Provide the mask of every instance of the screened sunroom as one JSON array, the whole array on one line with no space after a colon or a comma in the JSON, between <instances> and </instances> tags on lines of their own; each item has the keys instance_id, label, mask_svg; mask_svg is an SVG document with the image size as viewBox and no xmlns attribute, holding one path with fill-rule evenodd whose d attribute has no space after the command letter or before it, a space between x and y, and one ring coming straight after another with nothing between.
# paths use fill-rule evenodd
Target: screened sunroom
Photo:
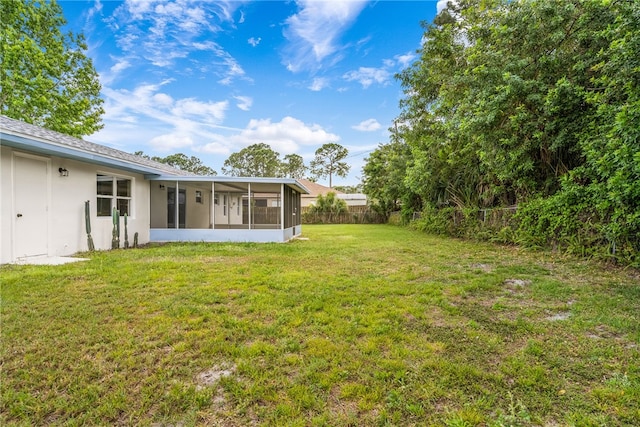
<instances>
[{"instance_id":1,"label":"screened sunroom","mask_svg":"<svg viewBox=\"0 0 640 427\"><path fill-rule=\"evenodd\" d=\"M265 178L174 176L148 176L150 183L150 242L187 241L221 242L228 241L251 242L283 242L301 234L300 195L308 193L307 189L295 179L279 178Z\"/></svg>"}]
</instances>

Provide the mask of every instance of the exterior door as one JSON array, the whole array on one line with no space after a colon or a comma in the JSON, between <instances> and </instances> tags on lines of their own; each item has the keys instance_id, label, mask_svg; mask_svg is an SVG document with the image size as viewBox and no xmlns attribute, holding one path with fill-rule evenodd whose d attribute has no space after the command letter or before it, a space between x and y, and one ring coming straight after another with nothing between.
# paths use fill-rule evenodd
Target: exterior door
<instances>
[{"instance_id":1,"label":"exterior door","mask_svg":"<svg viewBox=\"0 0 640 427\"><path fill-rule=\"evenodd\" d=\"M168 221L167 228L176 228L176 222L175 218L176 214L176 188L171 187L167 189L167 217ZM179 228L185 228L186 210L186 190L182 189L179 189L178 194L178 217Z\"/></svg>"},{"instance_id":2,"label":"exterior door","mask_svg":"<svg viewBox=\"0 0 640 427\"><path fill-rule=\"evenodd\" d=\"M14 235L13 244L15 257L18 258L48 254L48 166L47 160L28 157L14 156L14 198L15 202Z\"/></svg>"}]
</instances>

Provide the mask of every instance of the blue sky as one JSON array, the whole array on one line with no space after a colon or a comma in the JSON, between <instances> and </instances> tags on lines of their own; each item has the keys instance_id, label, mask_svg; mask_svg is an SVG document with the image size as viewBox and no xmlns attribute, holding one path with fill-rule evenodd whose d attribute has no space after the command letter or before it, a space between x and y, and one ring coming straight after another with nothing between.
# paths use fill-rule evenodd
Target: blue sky
<instances>
[{"instance_id":1,"label":"blue sky","mask_svg":"<svg viewBox=\"0 0 640 427\"><path fill-rule=\"evenodd\" d=\"M350 151L351 172L347 178L334 179L334 185L354 185L358 183L365 157L380 143L389 142L389 129L398 113L402 90L394 75L416 60L422 37L421 21L431 22L436 13L437 1L201 1L184 0L170 1L69 1L61 0L61 5L70 30L84 33L89 47L88 52L100 77L106 113L103 117L104 129L85 139L130 152L141 150L148 154L162 156L180 152L198 157L221 174L222 165L229 155L255 143L265 142L282 155L297 153L310 162L316 149L326 142L338 142Z\"/></svg>"}]
</instances>

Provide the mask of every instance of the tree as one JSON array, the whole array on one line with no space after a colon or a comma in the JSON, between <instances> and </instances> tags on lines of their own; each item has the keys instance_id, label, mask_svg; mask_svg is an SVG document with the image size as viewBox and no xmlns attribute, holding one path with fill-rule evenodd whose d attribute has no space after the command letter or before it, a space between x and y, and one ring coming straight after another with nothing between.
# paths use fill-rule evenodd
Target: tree
<instances>
[{"instance_id":1,"label":"tree","mask_svg":"<svg viewBox=\"0 0 640 427\"><path fill-rule=\"evenodd\" d=\"M281 164L278 153L272 150L270 146L264 143L258 143L247 147L236 153L231 154L228 159L224 162L222 170L225 175L244 177L277 177L281 176Z\"/></svg>"},{"instance_id":2,"label":"tree","mask_svg":"<svg viewBox=\"0 0 640 427\"><path fill-rule=\"evenodd\" d=\"M448 3L448 8L430 25L426 26L419 59L398 75L406 94L401 104L399 137L409 148L410 156L404 181L430 207L452 206L473 208L518 205L518 241L533 239L535 244L571 247L583 253L599 253L611 258L639 261L640 243L640 145L640 70L637 53L640 48L640 3L620 0L460 0ZM382 160L372 155L368 179L378 180L376 166Z\"/></svg>"},{"instance_id":3,"label":"tree","mask_svg":"<svg viewBox=\"0 0 640 427\"><path fill-rule=\"evenodd\" d=\"M420 59L399 75L406 93L399 122L407 124L400 133L411 148L413 161L407 173L407 182L412 189L435 206L454 205L472 207L518 204L536 195L550 196L560 189L561 177L584 162L580 139L597 108L587 101L588 93L595 89L592 79L597 75L599 51L606 48L606 41L599 30L613 24L616 11L599 0L572 1L550 0L515 1L497 0L469 0L450 3L435 25L427 25Z\"/></svg>"},{"instance_id":4,"label":"tree","mask_svg":"<svg viewBox=\"0 0 640 427\"><path fill-rule=\"evenodd\" d=\"M147 159L166 164L175 168L203 176L214 176L218 173L213 169L203 164L202 160L194 156L189 157L182 153L178 153L163 157L154 156L152 157L146 154L142 151L137 151L133 154Z\"/></svg>"},{"instance_id":5,"label":"tree","mask_svg":"<svg viewBox=\"0 0 640 427\"><path fill-rule=\"evenodd\" d=\"M203 164L202 160L194 156L189 157L182 153L176 153L163 158L154 156L151 159L158 162L167 164L178 169L190 172L197 175L210 176L214 176L218 173L213 169Z\"/></svg>"},{"instance_id":6,"label":"tree","mask_svg":"<svg viewBox=\"0 0 640 427\"><path fill-rule=\"evenodd\" d=\"M569 172L561 182L561 190L551 197L534 199L521 214L527 227L522 228L531 235L534 241L541 237L568 248L575 247L575 240L587 238L591 243L589 248L579 247L580 251L640 268L640 172L640 69L638 59L640 48L640 4L636 2L619 2L611 5L615 18L614 22L597 27L593 37L607 42L594 56L590 86L584 87L586 103L592 107L584 128L578 132L581 153L584 157L584 163ZM589 15L599 18L606 13L596 8Z\"/></svg>"},{"instance_id":7,"label":"tree","mask_svg":"<svg viewBox=\"0 0 640 427\"><path fill-rule=\"evenodd\" d=\"M283 176L291 178L299 179L303 178L307 169L302 156L295 154L289 154L284 156L284 159L281 164L281 171Z\"/></svg>"},{"instance_id":8,"label":"tree","mask_svg":"<svg viewBox=\"0 0 640 427\"><path fill-rule=\"evenodd\" d=\"M373 209L387 218L393 212L403 207L406 214L410 215L421 209L420 198L408 188L405 182L406 171L410 163L410 148L405 144L399 141L393 141L388 144L382 144L366 159L366 163L363 169L363 192L369 197L369 202Z\"/></svg>"},{"instance_id":9,"label":"tree","mask_svg":"<svg viewBox=\"0 0 640 427\"><path fill-rule=\"evenodd\" d=\"M309 213L314 214L328 214L330 223L333 215L343 213L349 211L345 200L338 198L335 192L329 192L324 196L321 194L318 195L314 204L309 208Z\"/></svg>"},{"instance_id":10,"label":"tree","mask_svg":"<svg viewBox=\"0 0 640 427\"><path fill-rule=\"evenodd\" d=\"M102 128L101 117L104 112L100 95L101 85L91 60L85 54L87 47L82 34L63 33L61 29L66 23L60 6L53 0L46 1L26 0L21 1L1 0L0 5L0 31L2 35L0 45L0 114L76 137L89 135Z\"/></svg>"},{"instance_id":11,"label":"tree","mask_svg":"<svg viewBox=\"0 0 640 427\"><path fill-rule=\"evenodd\" d=\"M312 174L318 178L329 176L329 187L332 187L332 178L334 174L341 177L346 177L351 167L347 163L343 161L348 155L348 150L342 146L336 143L327 143L315 151L315 158L311 161L310 166Z\"/></svg>"}]
</instances>

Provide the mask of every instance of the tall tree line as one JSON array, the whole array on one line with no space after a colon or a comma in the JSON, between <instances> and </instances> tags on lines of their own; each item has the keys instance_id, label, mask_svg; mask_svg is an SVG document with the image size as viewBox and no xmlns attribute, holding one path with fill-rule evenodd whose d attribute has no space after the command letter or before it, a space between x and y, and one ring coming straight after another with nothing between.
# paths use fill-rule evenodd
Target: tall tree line
<instances>
[{"instance_id":1,"label":"tall tree line","mask_svg":"<svg viewBox=\"0 0 640 427\"><path fill-rule=\"evenodd\" d=\"M449 4L425 30L419 61L398 75L405 92L392 142L373 152L364 170L364 186L377 201L388 205L390 200L419 200L419 205L439 208L450 206L477 208L519 205L522 227L527 227L530 237L544 240L577 237L591 240L597 246L607 246L609 253L637 252L640 237L640 2L623 0L460 0ZM380 188L370 184L384 181L381 174L398 175L397 159L405 160L401 182L394 178Z\"/></svg>"},{"instance_id":2,"label":"tall tree line","mask_svg":"<svg viewBox=\"0 0 640 427\"><path fill-rule=\"evenodd\" d=\"M299 154L286 154L282 160L280 154L272 149L267 143L257 143L244 148L238 152L231 154L224 164L222 170L224 174L231 176L272 177L287 177L299 179L304 177L306 172L310 172L312 180L329 176L329 186L332 187L332 176L347 177L350 167L344 160L348 155L348 150L337 143L326 143L315 151L315 155L309 166L305 165L304 160Z\"/></svg>"}]
</instances>

